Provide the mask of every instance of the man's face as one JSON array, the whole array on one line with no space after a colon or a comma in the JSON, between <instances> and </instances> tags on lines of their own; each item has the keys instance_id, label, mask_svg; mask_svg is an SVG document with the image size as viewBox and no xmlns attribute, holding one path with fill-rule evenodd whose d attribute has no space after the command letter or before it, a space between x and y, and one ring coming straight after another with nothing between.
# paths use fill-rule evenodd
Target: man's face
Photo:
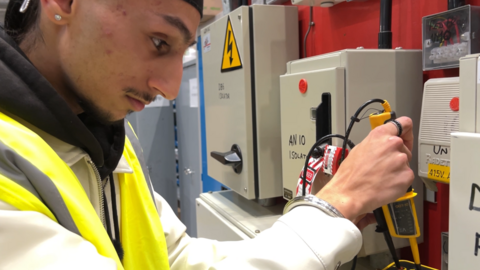
<instances>
[{"instance_id":1,"label":"man's face","mask_svg":"<svg viewBox=\"0 0 480 270\"><path fill-rule=\"evenodd\" d=\"M63 75L71 91L78 97L80 104L85 110L95 114L105 123L123 119L129 112L142 110L145 103L150 103L158 94L168 99L174 99L178 94L183 70L182 61L184 52L194 41L196 29L200 20L200 15L196 9L182 0L83 0L77 2L71 20L60 36L58 47Z\"/></svg>"}]
</instances>

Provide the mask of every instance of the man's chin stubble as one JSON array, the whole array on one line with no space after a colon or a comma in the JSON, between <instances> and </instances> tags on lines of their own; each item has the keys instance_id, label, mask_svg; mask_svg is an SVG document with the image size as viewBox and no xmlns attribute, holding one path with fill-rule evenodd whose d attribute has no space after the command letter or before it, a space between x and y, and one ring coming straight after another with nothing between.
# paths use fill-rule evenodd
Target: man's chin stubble
<instances>
[{"instance_id":1,"label":"man's chin stubble","mask_svg":"<svg viewBox=\"0 0 480 270\"><path fill-rule=\"evenodd\" d=\"M77 103L83 110L87 114L92 116L98 121L103 124L110 125L123 119L114 119L112 113L97 106L94 101L86 97L80 90L76 88L72 81L68 76L64 76L65 82L69 91L76 97Z\"/></svg>"}]
</instances>

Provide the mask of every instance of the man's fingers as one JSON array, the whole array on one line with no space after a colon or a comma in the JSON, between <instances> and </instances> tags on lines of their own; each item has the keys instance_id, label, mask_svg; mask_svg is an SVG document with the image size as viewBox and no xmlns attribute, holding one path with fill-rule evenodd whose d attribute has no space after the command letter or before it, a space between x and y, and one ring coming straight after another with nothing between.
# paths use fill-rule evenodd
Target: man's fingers
<instances>
[{"instance_id":1,"label":"man's fingers","mask_svg":"<svg viewBox=\"0 0 480 270\"><path fill-rule=\"evenodd\" d=\"M414 140L413 131L413 124L411 119L407 117L401 117L395 120L402 126L402 132L400 137L401 137L404 142L405 146L412 152ZM392 136L398 136L399 131L396 124L391 122L390 122L384 125L384 127L386 132Z\"/></svg>"},{"instance_id":2,"label":"man's fingers","mask_svg":"<svg viewBox=\"0 0 480 270\"><path fill-rule=\"evenodd\" d=\"M402 125L403 131L401 137L403 140L406 147L411 151L413 150L414 140L413 127L413 123L411 119L407 117L401 117L396 120Z\"/></svg>"},{"instance_id":3,"label":"man's fingers","mask_svg":"<svg viewBox=\"0 0 480 270\"><path fill-rule=\"evenodd\" d=\"M404 145L402 150L400 151L406 154L408 158L409 163L410 162L412 158L412 154L410 150Z\"/></svg>"}]
</instances>

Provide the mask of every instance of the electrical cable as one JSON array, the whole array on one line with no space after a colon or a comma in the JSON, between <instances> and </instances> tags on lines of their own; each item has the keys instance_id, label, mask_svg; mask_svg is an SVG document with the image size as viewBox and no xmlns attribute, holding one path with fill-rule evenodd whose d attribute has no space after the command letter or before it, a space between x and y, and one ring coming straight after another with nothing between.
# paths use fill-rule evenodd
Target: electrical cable
<instances>
[{"instance_id":1,"label":"electrical cable","mask_svg":"<svg viewBox=\"0 0 480 270\"><path fill-rule=\"evenodd\" d=\"M454 21L454 25L456 30L457 39L457 43L459 44L461 43L460 40L460 35L458 26L456 21Z\"/></svg>"},{"instance_id":2,"label":"electrical cable","mask_svg":"<svg viewBox=\"0 0 480 270\"><path fill-rule=\"evenodd\" d=\"M465 5L465 0L447 0L448 4L448 10L449 10Z\"/></svg>"},{"instance_id":3,"label":"electrical cable","mask_svg":"<svg viewBox=\"0 0 480 270\"><path fill-rule=\"evenodd\" d=\"M366 110L359 119L360 121L366 119L370 117L370 115L366 116L364 115L366 114L370 111L377 111L375 112L379 113L382 111L375 108L370 108Z\"/></svg>"},{"instance_id":4,"label":"electrical cable","mask_svg":"<svg viewBox=\"0 0 480 270\"><path fill-rule=\"evenodd\" d=\"M378 99L373 99L366 102L359 108L351 119L349 126L346 131L345 135L345 139L342 148L341 163L345 158L345 150L347 141L350 135L352 129L355 122L359 122L361 120L357 118L363 110L368 106L374 103L379 103L383 104L386 100Z\"/></svg>"},{"instance_id":5,"label":"electrical cable","mask_svg":"<svg viewBox=\"0 0 480 270\"><path fill-rule=\"evenodd\" d=\"M316 25L315 24L313 21L313 6L311 6L310 9L310 17L309 26L305 35L304 40L304 46L303 55L305 59L307 56L306 44L307 38L310 32L312 26Z\"/></svg>"},{"instance_id":6,"label":"electrical cable","mask_svg":"<svg viewBox=\"0 0 480 270\"><path fill-rule=\"evenodd\" d=\"M386 242L388 248L392 256L395 265L397 269L402 269L398 256L397 256L393 240L387 225L386 220L382 207L379 207L373 211L373 213L377 222L377 227L376 232L381 233L383 233L384 238Z\"/></svg>"},{"instance_id":7,"label":"electrical cable","mask_svg":"<svg viewBox=\"0 0 480 270\"><path fill-rule=\"evenodd\" d=\"M305 162L302 178L303 182L302 187L302 196L306 196L306 181L307 177L306 176L308 168L308 163L310 158L317 147L327 142L329 139L334 138L339 138L345 140L345 137L341 135L337 134L331 134L323 137L318 140L311 148L306 157ZM343 142L350 147L351 150L355 145L353 142L349 141L347 142Z\"/></svg>"},{"instance_id":8,"label":"electrical cable","mask_svg":"<svg viewBox=\"0 0 480 270\"><path fill-rule=\"evenodd\" d=\"M355 270L357 261L358 254L357 256L355 256L352 263L352 267L351 270Z\"/></svg>"}]
</instances>

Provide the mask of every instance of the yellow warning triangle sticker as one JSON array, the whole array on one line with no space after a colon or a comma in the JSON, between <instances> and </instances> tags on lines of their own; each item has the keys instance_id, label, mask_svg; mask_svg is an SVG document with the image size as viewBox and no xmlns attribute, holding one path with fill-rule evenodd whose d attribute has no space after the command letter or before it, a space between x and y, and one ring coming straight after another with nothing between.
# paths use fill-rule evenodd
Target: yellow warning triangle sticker
<instances>
[{"instance_id":1,"label":"yellow warning triangle sticker","mask_svg":"<svg viewBox=\"0 0 480 270\"><path fill-rule=\"evenodd\" d=\"M236 70L242 68L242 64L236 41L231 24L230 17L228 17L225 39L221 69L221 73Z\"/></svg>"}]
</instances>

